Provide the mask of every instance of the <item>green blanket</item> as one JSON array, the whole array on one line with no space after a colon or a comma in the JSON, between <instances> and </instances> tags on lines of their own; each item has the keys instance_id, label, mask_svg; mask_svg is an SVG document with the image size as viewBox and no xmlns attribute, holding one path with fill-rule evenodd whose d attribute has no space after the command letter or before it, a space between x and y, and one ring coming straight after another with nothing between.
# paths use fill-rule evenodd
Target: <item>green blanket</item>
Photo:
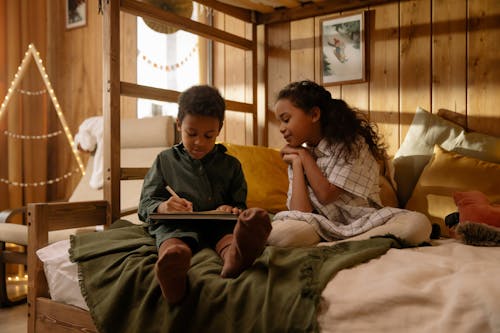
<instances>
[{"instance_id":1,"label":"green blanket","mask_svg":"<svg viewBox=\"0 0 500 333\"><path fill-rule=\"evenodd\" d=\"M382 255L391 247L401 247L399 242L391 238L376 238L364 241L341 243L331 247L296 248L292 249L268 247L252 267L235 279L224 279L219 276L222 266L221 258L211 249L204 249L193 256L189 273L189 294L180 306L169 306L163 298L154 274L154 265L158 257L154 240L144 227L120 222L110 229L99 233L80 234L72 237L70 254L72 260L78 263L81 289L97 328L101 333L158 332L318 332L316 316L321 293L329 280L339 271Z\"/></svg>"}]
</instances>

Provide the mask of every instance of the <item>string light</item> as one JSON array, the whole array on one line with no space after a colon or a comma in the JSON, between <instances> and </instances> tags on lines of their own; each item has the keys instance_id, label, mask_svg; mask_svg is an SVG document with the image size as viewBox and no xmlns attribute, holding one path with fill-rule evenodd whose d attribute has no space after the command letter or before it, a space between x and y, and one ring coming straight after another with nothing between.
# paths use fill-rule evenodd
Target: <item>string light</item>
<instances>
[{"instance_id":1,"label":"string light","mask_svg":"<svg viewBox=\"0 0 500 333\"><path fill-rule=\"evenodd\" d=\"M75 147L74 140L65 119L58 101L50 82L42 61L37 50L33 44L30 43L21 64L18 68L18 72L15 74L4 100L0 106L0 121L5 110L12 95L19 85L20 81L28 67L30 58L33 58L38 68L47 90L48 91L57 114L68 140L70 147L74 147ZM72 151L83 176L85 173L84 166L77 149L73 148Z\"/></svg>"},{"instance_id":2,"label":"string light","mask_svg":"<svg viewBox=\"0 0 500 333\"><path fill-rule=\"evenodd\" d=\"M46 89L42 89L37 91L31 91L22 89L18 89L16 90L22 94L31 96L35 96L44 94L48 91Z\"/></svg>"},{"instance_id":3,"label":"string light","mask_svg":"<svg viewBox=\"0 0 500 333\"><path fill-rule=\"evenodd\" d=\"M46 134L40 135L23 135L10 132L6 130L5 129L4 134L7 136L16 139L23 139L34 140L47 139L62 134L61 130L54 132Z\"/></svg>"},{"instance_id":4,"label":"string light","mask_svg":"<svg viewBox=\"0 0 500 333\"><path fill-rule=\"evenodd\" d=\"M181 61L174 64L160 64L155 62L150 58L139 50L137 51L138 53L138 57L148 64L157 69L168 72L175 71L189 61L190 58L194 55L195 55L198 47L198 43L196 43L190 51Z\"/></svg>"},{"instance_id":5,"label":"string light","mask_svg":"<svg viewBox=\"0 0 500 333\"><path fill-rule=\"evenodd\" d=\"M71 176L75 173L81 172L80 168L75 168L75 170L74 171L70 171L66 173L60 177L44 181L36 182L18 182L7 180L9 179L0 178L0 182L9 185L19 187L35 187L40 186L51 185L59 182Z\"/></svg>"}]
</instances>

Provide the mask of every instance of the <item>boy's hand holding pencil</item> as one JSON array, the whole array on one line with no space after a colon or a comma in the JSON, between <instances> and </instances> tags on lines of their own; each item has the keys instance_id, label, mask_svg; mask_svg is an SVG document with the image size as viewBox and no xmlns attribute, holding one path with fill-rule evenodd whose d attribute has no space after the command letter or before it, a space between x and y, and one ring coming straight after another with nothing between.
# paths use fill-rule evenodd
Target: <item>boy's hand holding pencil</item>
<instances>
[{"instance_id":1,"label":"boy's hand holding pencil","mask_svg":"<svg viewBox=\"0 0 500 333\"><path fill-rule=\"evenodd\" d=\"M168 192L172 195L169 199L158 206L157 213L164 213L178 211L183 211L192 212L193 210L191 202L183 198L179 197L175 191L171 187L167 185L166 188Z\"/></svg>"}]
</instances>

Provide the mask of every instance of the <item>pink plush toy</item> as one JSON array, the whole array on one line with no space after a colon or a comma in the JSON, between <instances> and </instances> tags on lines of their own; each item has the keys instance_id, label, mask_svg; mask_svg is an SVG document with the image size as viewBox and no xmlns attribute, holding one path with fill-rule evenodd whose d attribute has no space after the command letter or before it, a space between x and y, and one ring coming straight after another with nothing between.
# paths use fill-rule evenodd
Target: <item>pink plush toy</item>
<instances>
[{"instance_id":1,"label":"pink plush toy","mask_svg":"<svg viewBox=\"0 0 500 333\"><path fill-rule=\"evenodd\" d=\"M488 224L496 227L500 227L500 205L491 204L486 195L479 191L468 191L466 192L457 192L453 193L453 197L456 205L457 205L459 213L459 222L472 222Z\"/></svg>"},{"instance_id":2,"label":"pink plush toy","mask_svg":"<svg viewBox=\"0 0 500 333\"><path fill-rule=\"evenodd\" d=\"M455 237L463 240L466 244L482 246L500 246L500 205L491 203L484 193L477 191L467 191L465 192L457 192L453 193L454 201L458 208L459 218L459 223L455 228Z\"/></svg>"}]
</instances>

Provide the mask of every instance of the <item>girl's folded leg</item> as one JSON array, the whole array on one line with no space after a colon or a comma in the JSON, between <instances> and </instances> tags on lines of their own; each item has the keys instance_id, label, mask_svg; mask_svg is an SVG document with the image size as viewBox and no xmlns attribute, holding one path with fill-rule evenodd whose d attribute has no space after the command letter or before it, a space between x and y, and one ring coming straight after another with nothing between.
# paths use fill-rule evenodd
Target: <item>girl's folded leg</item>
<instances>
[{"instance_id":1,"label":"girl's folded leg","mask_svg":"<svg viewBox=\"0 0 500 333\"><path fill-rule=\"evenodd\" d=\"M308 222L297 220L277 220L272 223L272 230L268 239L268 245L280 247L295 247L312 246L316 245L321 241L320 237L312 226Z\"/></svg>"},{"instance_id":2,"label":"girl's folded leg","mask_svg":"<svg viewBox=\"0 0 500 333\"><path fill-rule=\"evenodd\" d=\"M390 234L406 241L411 245L418 245L430 241L430 236L432 229L430 220L424 214L413 211L409 211L395 215L384 224L373 228L361 234L346 239L341 241L362 240L377 236L384 236Z\"/></svg>"}]
</instances>

